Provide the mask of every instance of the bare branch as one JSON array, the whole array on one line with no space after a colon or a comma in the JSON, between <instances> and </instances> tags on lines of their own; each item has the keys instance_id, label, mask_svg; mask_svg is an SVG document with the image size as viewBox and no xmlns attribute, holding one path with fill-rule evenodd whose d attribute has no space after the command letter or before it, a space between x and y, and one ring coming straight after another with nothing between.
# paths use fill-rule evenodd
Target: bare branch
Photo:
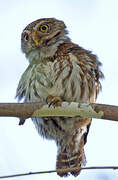
<instances>
[{"instance_id":1,"label":"bare branch","mask_svg":"<svg viewBox=\"0 0 118 180\"><path fill-rule=\"evenodd\" d=\"M68 117L78 116L82 118L92 117L94 118L111 120L116 121L118 121L118 106L107 105L103 104L97 104L93 103L89 104L85 104L72 102L71 103L67 102L62 102L57 105L59 106L53 107L54 106L49 107L45 102L42 102L38 103L0 103L0 116L13 117L17 117L21 118L21 121L23 121L28 118L30 117L34 117L38 116L42 117L49 116L70 116Z\"/></svg>"},{"instance_id":2,"label":"bare branch","mask_svg":"<svg viewBox=\"0 0 118 180\"><path fill-rule=\"evenodd\" d=\"M57 172L54 170L49 170L51 171L47 171L33 172L18 174L4 176L0 176L0 179L10 178L22 176L35 175L42 174L53 173ZM84 167L80 169L83 170L89 170L104 169L110 169L114 170L118 169L118 166L109 166L99 167L95 166L97 167ZM70 172L74 170L77 170L77 168L69 168L69 170ZM59 170L57 171L64 171L61 169ZM65 171L68 171L68 169L65 169Z\"/></svg>"}]
</instances>

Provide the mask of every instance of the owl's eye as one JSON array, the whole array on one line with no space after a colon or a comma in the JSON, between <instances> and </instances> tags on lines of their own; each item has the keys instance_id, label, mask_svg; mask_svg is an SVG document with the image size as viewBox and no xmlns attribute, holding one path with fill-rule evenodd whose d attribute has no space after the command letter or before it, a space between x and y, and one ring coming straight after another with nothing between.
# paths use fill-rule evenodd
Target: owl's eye
<instances>
[{"instance_id":1,"label":"owl's eye","mask_svg":"<svg viewBox=\"0 0 118 180\"><path fill-rule=\"evenodd\" d=\"M24 35L24 38L25 42L28 42L29 38L29 36L26 32Z\"/></svg>"},{"instance_id":2,"label":"owl's eye","mask_svg":"<svg viewBox=\"0 0 118 180\"><path fill-rule=\"evenodd\" d=\"M39 28L40 31L43 32L47 31L49 28L49 26L47 25L41 25Z\"/></svg>"}]
</instances>

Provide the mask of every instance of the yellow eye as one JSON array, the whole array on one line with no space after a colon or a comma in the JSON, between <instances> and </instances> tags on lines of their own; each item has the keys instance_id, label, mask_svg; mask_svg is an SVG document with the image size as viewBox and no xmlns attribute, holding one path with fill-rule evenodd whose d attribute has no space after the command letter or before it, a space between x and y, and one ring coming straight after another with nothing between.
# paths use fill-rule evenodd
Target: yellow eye
<instances>
[{"instance_id":1,"label":"yellow eye","mask_svg":"<svg viewBox=\"0 0 118 180\"><path fill-rule=\"evenodd\" d=\"M48 25L41 25L39 29L41 32L44 32L48 30L49 29Z\"/></svg>"}]
</instances>

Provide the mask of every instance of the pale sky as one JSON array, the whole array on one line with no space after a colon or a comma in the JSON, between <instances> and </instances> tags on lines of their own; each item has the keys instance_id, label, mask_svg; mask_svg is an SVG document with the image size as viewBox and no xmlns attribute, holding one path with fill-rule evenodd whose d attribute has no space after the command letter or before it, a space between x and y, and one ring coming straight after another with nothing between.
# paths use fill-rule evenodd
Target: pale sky
<instances>
[{"instance_id":1,"label":"pale sky","mask_svg":"<svg viewBox=\"0 0 118 180\"><path fill-rule=\"evenodd\" d=\"M103 89L97 100L98 103L107 104L118 105L118 44L118 0L43 0L45 1L37 0L0 0L0 20L1 24L0 33L0 83L0 102L16 102L15 95L18 82L22 74L28 65L28 63L20 49L20 36L22 31L28 23L43 17L54 17L64 21L68 28L69 32L69 36L72 40L74 42L98 55L99 59L103 64L103 68L102 69L105 75L105 79L102 83ZM30 119L29 118L23 126L18 126L18 119L1 117L0 120L0 176L27 172L53 170L55 169L57 147L54 142L45 140L40 137L36 131ZM118 145L117 141L118 133L118 123L109 121L93 119L87 142L85 148L87 160L87 166L118 166ZM82 171L80 175L76 178L70 176L66 179L71 180L75 179L84 180L118 180L118 171L110 170L89 170L87 171ZM54 173L52 174L46 174L29 176L23 177L11 178L11 180L48 180L61 180L61 178Z\"/></svg>"}]
</instances>

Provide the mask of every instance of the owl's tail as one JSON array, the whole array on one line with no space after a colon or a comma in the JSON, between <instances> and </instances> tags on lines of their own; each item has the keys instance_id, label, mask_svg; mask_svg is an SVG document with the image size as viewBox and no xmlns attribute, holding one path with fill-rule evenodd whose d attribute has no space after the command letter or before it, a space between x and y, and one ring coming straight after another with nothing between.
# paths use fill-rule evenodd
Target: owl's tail
<instances>
[{"instance_id":1,"label":"owl's tail","mask_svg":"<svg viewBox=\"0 0 118 180\"><path fill-rule=\"evenodd\" d=\"M56 170L58 175L62 177L64 176L68 176L70 172L74 177L75 175L75 177L79 175L81 170L81 166L84 162L83 163L84 159L83 161L84 157L84 140L82 137L81 142L80 146L79 144L78 151L75 153L67 153L66 151L60 152L59 153L57 157Z\"/></svg>"}]
</instances>

